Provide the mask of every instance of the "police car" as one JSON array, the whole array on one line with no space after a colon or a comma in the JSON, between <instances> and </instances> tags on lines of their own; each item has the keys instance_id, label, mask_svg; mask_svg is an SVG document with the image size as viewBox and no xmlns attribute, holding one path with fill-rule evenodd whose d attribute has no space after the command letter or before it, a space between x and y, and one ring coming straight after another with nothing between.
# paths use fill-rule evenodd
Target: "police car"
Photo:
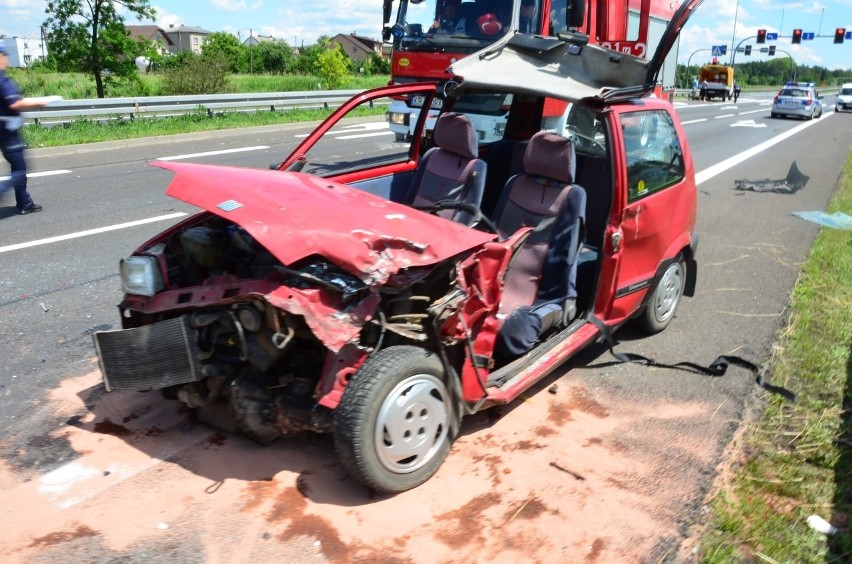
<instances>
[{"instance_id":1,"label":"police car","mask_svg":"<svg viewBox=\"0 0 852 564\"><path fill-rule=\"evenodd\" d=\"M794 116L808 119L819 118L823 110L821 101L822 97L816 92L813 82L787 82L773 100L770 117Z\"/></svg>"}]
</instances>

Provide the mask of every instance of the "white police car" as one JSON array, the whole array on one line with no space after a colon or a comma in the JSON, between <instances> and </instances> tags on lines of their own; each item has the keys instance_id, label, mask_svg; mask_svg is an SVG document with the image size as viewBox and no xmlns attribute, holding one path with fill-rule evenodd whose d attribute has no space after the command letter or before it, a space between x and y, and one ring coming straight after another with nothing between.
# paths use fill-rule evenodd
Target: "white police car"
<instances>
[{"instance_id":1,"label":"white police car","mask_svg":"<svg viewBox=\"0 0 852 564\"><path fill-rule=\"evenodd\" d=\"M796 116L808 119L819 118L823 110L821 101L822 97L816 92L813 82L787 82L774 98L771 109L771 117Z\"/></svg>"},{"instance_id":2,"label":"white police car","mask_svg":"<svg viewBox=\"0 0 852 564\"><path fill-rule=\"evenodd\" d=\"M841 89L837 96L835 108L835 111L839 112L842 110L852 110L852 83L846 83L841 86Z\"/></svg>"}]
</instances>

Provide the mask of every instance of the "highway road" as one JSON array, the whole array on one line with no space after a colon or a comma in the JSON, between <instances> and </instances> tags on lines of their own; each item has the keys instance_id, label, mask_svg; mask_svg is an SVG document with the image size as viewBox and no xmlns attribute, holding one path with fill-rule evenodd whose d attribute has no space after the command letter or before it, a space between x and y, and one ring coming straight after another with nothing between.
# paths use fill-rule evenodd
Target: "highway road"
<instances>
[{"instance_id":1,"label":"highway road","mask_svg":"<svg viewBox=\"0 0 852 564\"><path fill-rule=\"evenodd\" d=\"M720 379L613 364L602 347L586 352L541 386L559 385L557 395L542 391L499 413L472 417L446 465L429 484L391 499L375 499L349 480L335 464L329 442L280 441L267 449L196 426L172 404L158 403L149 393L116 401L100 393L91 333L118 326L118 261L151 236L196 210L163 194L172 174L146 165L149 160L168 159L264 168L287 155L314 124L306 124L30 151L30 190L44 212L18 217L8 196L0 205L0 341L5 359L0 381L0 490L7 501L0 509L0 556L52 558L68 550L97 562L122 557L136 560L217 561L240 558L333 561L391 553L400 560L499 560L501 554L532 556L533 561L578 560L592 552L603 561L654 561L677 554L694 524L700 522L702 501L738 423L763 394L737 369ZM826 98L823 118L811 121L769 118L770 97L743 97L736 103L677 103L695 158L699 193L699 295L684 302L670 329L652 338L638 340L629 330L619 333L619 348L671 361L711 362L718 354L735 353L764 363L784 323L790 292L819 227L790 215L792 211L825 209L852 143L852 116L833 113L833 99ZM507 531L477 531L462 547L436 522L458 527L454 511L466 511L487 529L502 524L493 499L471 514L471 506L497 484L520 499L541 499L543 521L525 521L523 550L506 542ZM259 505L272 477L295 484L301 497L289 505L312 517L313 528L298 528L296 516L275 523L273 506L259 524L246 525L244 513ZM784 178L793 161L809 179L804 189L791 194L745 192L733 189L735 179ZM511 465L520 457L541 462L541 474L556 457L584 476L584 482L556 485L565 475L532 478ZM536 438L547 447L530 452L510 448L537 424L549 424L557 439ZM108 481L95 487L90 477L67 479L85 461ZM478 487L453 487L453 471L482 477ZM541 525L571 532L556 546L535 529ZM133 471L109 461L110 451L130 451ZM575 414L560 422L546 415L555 404ZM149 432L123 433L136 417L146 420ZM138 409L121 422L116 402L125 400ZM393 144L393 136L364 137L364 144ZM205 485L230 495L230 505L205 490ZM600 447L605 464L592 465L590 451ZM610 513L606 524L587 517L594 511ZM33 518L19 518L26 510L24 499L33 499ZM124 506L105 501L108 491L126 501ZM416 506L408 518L389 519ZM116 427L112 432L102 425L109 416ZM138 515L129 500L140 495ZM229 523L249 528L237 535Z\"/></svg>"}]
</instances>

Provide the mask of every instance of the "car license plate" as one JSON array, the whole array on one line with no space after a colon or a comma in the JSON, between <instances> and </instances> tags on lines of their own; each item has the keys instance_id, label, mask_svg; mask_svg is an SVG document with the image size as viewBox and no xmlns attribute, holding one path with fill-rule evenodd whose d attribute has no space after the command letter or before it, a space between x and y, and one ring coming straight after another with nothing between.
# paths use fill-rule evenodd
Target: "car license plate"
<instances>
[{"instance_id":1,"label":"car license plate","mask_svg":"<svg viewBox=\"0 0 852 564\"><path fill-rule=\"evenodd\" d=\"M797 101L793 100L789 100L785 101L785 106L788 107L792 107L794 108L799 106L801 104Z\"/></svg>"},{"instance_id":2,"label":"car license plate","mask_svg":"<svg viewBox=\"0 0 852 564\"><path fill-rule=\"evenodd\" d=\"M426 96L422 95L414 95L411 99L411 107L421 107L424 105ZM442 108L443 102L441 98L436 97L432 99L431 108L436 109Z\"/></svg>"}]
</instances>

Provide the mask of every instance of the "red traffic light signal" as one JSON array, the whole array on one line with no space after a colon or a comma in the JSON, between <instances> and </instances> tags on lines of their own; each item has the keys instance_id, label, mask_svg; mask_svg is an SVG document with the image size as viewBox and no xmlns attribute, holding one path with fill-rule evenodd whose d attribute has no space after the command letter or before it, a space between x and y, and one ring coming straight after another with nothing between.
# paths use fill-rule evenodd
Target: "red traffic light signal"
<instances>
[{"instance_id":1,"label":"red traffic light signal","mask_svg":"<svg viewBox=\"0 0 852 564\"><path fill-rule=\"evenodd\" d=\"M839 44L844 42L844 40L846 32L846 28L837 28L835 32L834 41L835 44Z\"/></svg>"},{"instance_id":2,"label":"red traffic light signal","mask_svg":"<svg viewBox=\"0 0 852 564\"><path fill-rule=\"evenodd\" d=\"M792 43L795 44L800 44L802 40L802 29L794 29L792 33Z\"/></svg>"},{"instance_id":3,"label":"red traffic light signal","mask_svg":"<svg viewBox=\"0 0 852 564\"><path fill-rule=\"evenodd\" d=\"M766 41L766 29L757 29L756 43L760 44L764 44Z\"/></svg>"}]
</instances>

